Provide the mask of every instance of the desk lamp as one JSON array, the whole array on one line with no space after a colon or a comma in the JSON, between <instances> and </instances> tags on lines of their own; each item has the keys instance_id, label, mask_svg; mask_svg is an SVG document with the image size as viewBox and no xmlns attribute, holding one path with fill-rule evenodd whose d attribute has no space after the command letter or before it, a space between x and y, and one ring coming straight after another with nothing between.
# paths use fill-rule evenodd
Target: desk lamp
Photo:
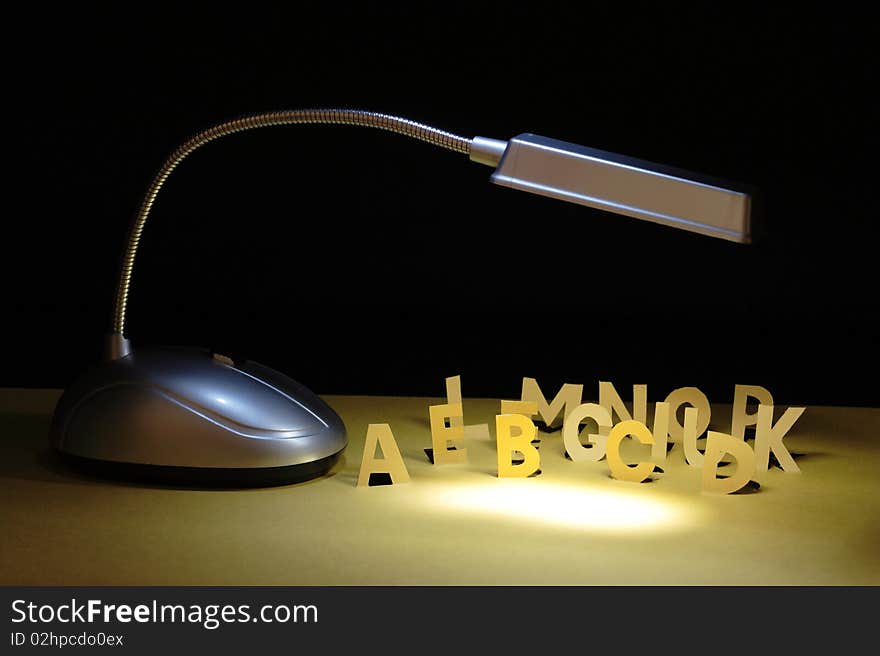
<instances>
[{"instance_id":1,"label":"desk lamp","mask_svg":"<svg viewBox=\"0 0 880 656\"><path fill-rule=\"evenodd\" d=\"M341 108L262 113L221 123L190 138L169 156L152 181L131 226L118 284L112 333L107 338L105 358L66 389L55 410L50 431L51 446L66 459L95 474L197 486L241 486L287 484L320 476L331 468L348 444L343 421L329 406L302 385L263 365L194 349L133 347L125 336L127 303L138 246L149 213L167 178L190 153L218 138L256 128L295 124L339 124L369 127L394 132L469 156L472 161L496 168L490 180L497 184L732 241L749 242L751 196L747 188L673 168L526 133L506 141L481 137L465 138L412 121L379 113Z\"/></svg>"}]
</instances>

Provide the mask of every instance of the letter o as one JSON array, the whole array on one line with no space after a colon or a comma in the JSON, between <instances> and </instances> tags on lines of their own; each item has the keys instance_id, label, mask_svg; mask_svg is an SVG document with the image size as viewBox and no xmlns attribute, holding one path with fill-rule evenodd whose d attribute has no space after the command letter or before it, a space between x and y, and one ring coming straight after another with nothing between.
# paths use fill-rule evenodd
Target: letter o
<instances>
[{"instance_id":1,"label":"letter o","mask_svg":"<svg viewBox=\"0 0 880 656\"><path fill-rule=\"evenodd\" d=\"M669 406L669 423L668 432L672 442L683 443L684 426L678 421L677 409L686 402L698 409L698 421L696 433L698 437L704 433L709 425L711 417L711 407L705 394L696 387L683 387L672 391L665 399Z\"/></svg>"}]
</instances>

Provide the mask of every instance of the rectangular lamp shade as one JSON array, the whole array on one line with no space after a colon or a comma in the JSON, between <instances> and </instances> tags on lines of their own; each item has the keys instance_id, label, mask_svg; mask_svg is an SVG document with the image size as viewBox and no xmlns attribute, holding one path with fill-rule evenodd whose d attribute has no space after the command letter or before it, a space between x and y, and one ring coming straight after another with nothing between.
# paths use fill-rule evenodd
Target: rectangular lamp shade
<instances>
[{"instance_id":1,"label":"rectangular lamp shade","mask_svg":"<svg viewBox=\"0 0 880 656\"><path fill-rule=\"evenodd\" d=\"M751 240L750 223L752 194L749 187L650 162L531 134L522 134L510 140L491 180L496 184L551 197L736 242L747 243Z\"/></svg>"}]
</instances>

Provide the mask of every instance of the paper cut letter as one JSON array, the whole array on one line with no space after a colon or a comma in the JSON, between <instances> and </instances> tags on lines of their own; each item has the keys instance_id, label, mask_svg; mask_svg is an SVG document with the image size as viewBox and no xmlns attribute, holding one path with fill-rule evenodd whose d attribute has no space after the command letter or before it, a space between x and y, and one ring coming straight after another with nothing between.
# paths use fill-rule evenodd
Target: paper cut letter
<instances>
[{"instance_id":1,"label":"paper cut letter","mask_svg":"<svg viewBox=\"0 0 880 656\"><path fill-rule=\"evenodd\" d=\"M747 414L747 404L749 397L756 399L760 405L773 406L774 402L771 394L765 387L746 385L735 385L735 390L732 411L731 436L737 439L744 439L746 426L755 425L757 420L757 413Z\"/></svg>"},{"instance_id":2,"label":"paper cut letter","mask_svg":"<svg viewBox=\"0 0 880 656\"><path fill-rule=\"evenodd\" d=\"M456 426L445 426L445 419L455 417L462 417L462 403L431 406L429 408L434 465L451 464L459 464L467 462L467 450L453 443L464 438L464 426L460 424ZM452 445L447 443L453 441Z\"/></svg>"},{"instance_id":3,"label":"paper cut letter","mask_svg":"<svg viewBox=\"0 0 880 656\"><path fill-rule=\"evenodd\" d=\"M654 442L652 448L652 462L663 465L666 461L669 425L669 404L665 402L656 402L655 407L653 433Z\"/></svg>"},{"instance_id":4,"label":"paper cut letter","mask_svg":"<svg viewBox=\"0 0 880 656\"><path fill-rule=\"evenodd\" d=\"M607 458L612 477L619 480L634 482L641 482L648 478L655 468L653 462L640 462L637 466L629 467L621 458L619 451L621 441L628 436L634 436L641 444L652 445L654 441L652 433L643 422L633 420L621 421L613 427L608 437L607 452Z\"/></svg>"},{"instance_id":5,"label":"paper cut letter","mask_svg":"<svg viewBox=\"0 0 880 656\"><path fill-rule=\"evenodd\" d=\"M708 428L711 417L711 409L708 399L702 391L695 387L684 387L672 391L664 401L669 404L669 435L673 442L682 442L684 429L677 416L678 408L686 402L698 410L698 420L696 432L697 438Z\"/></svg>"},{"instance_id":6,"label":"paper cut letter","mask_svg":"<svg viewBox=\"0 0 880 656\"><path fill-rule=\"evenodd\" d=\"M371 473L389 473L393 484L409 482L410 478L389 424L369 424L367 431L362 461L357 486L368 486ZM375 458L377 442L382 452L383 458Z\"/></svg>"},{"instance_id":7,"label":"paper cut letter","mask_svg":"<svg viewBox=\"0 0 880 656\"><path fill-rule=\"evenodd\" d=\"M523 415L531 419L533 415L538 412L538 403L530 401L508 400L501 400L501 414L518 414Z\"/></svg>"},{"instance_id":8,"label":"paper cut letter","mask_svg":"<svg viewBox=\"0 0 880 656\"><path fill-rule=\"evenodd\" d=\"M538 411L537 403L531 401L501 400L501 414L517 414L525 416L533 421L533 417ZM540 442L539 438L533 438L536 442Z\"/></svg>"},{"instance_id":9,"label":"paper cut letter","mask_svg":"<svg viewBox=\"0 0 880 656\"><path fill-rule=\"evenodd\" d=\"M530 418L521 414L498 414L496 418L496 429L498 477L527 477L538 471L540 464L540 456L538 450L530 443L536 437L537 429ZM517 464L513 464L512 457L515 452L521 453L524 457L524 462Z\"/></svg>"},{"instance_id":10,"label":"paper cut letter","mask_svg":"<svg viewBox=\"0 0 880 656\"><path fill-rule=\"evenodd\" d=\"M683 436L684 450L687 463L692 466L699 467L703 467L704 457L697 447L697 427L699 410L694 407L686 407L684 411L684 419Z\"/></svg>"},{"instance_id":11,"label":"paper cut letter","mask_svg":"<svg viewBox=\"0 0 880 656\"><path fill-rule=\"evenodd\" d=\"M527 402L535 402L538 408L536 412L548 427L552 426L562 411L563 423L573 409L582 403L583 384L564 384L551 403L548 403L535 378L523 377L521 399Z\"/></svg>"},{"instance_id":12,"label":"paper cut letter","mask_svg":"<svg viewBox=\"0 0 880 656\"><path fill-rule=\"evenodd\" d=\"M462 415L448 418L450 427L456 427L460 425L464 427L464 437L467 439L482 439L486 440L490 439L488 424L481 424L465 425L463 414ZM461 375L445 378L447 401L448 404L460 404L463 402L461 388Z\"/></svg>"},{"instance_id":13,"label":"paper cut letter","mask_svg":"<svg viewBox=\"0 0 880 656\"><path fill-rule=\"evenodd\" d=\"M617 414L619 421L625 421L633 419L645 424L647 415L647 385L633 385L633 414L631 415L612 382L599 382L599 404L612 414Z\"/></svg>"},{"instance_id":14,"label":"paper cut letter","mask_svg":"<svg viewBox=\"0 0 880 656\"><path fill-rule=\"evenodd\" d=\"M585 403L577 407L568 415L563 426L563 439L566 451L574 462L583 461L598 462L605 456L608 436L612 423L611 415L607 409L595 403ZM588 439L593 447L585 447L580 440L580 424L587 418L593 419L598 427L598 434L589 434Z\"/></svg>"},{"instance_id":15,"label":"paper cut letter","mask_svg":"<svg viewBox=\"0 0 880 656\"><path fill-rule=\"evenodd\" d=\"M735 492L747 484L755 470L755 453L745 441L736 439L729 435L709 430L702 474L702 492L728 494ZM729 477L721 479L716 478L718 465L722 458L727 453L733 456L736 461L736 472Z\"/></svg>"},{"instance_id":16,"label":"paper cut letter","mask_svg":"<svg viewBox=\"0 0 880 656\"><path fill-rule=\"evenodd\" d=\"M458 404L463 402L461 390L461 378L459 374L455 376L445 378L445 383L447 399L447 404ZM449 417L449 426L455 427L464 425L463 414L459 416Z\"/></svg>"},{"instance_id":17,"label":"paper cut letter","mask_svg":"<svg viewBox=\"0 0 880 656\"><path fill-rule=\"evenodd\" d=\"M774 406L761 404L756 414L756 432L755 447L756 467L757 471L766 472L769 466L769 455L772 450L784 472L799 473L800 469L783 443L784 437L806 409L802 407L791 407L787 409L777 423L773 425Z\"/></svg>"}]
</instances>

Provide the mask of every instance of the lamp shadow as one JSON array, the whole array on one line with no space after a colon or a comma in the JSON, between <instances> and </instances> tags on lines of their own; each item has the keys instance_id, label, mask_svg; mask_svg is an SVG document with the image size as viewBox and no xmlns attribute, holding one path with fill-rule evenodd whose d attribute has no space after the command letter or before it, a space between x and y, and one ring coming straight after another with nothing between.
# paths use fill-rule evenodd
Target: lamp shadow
<instances>
[{"instance_id":1,"label":"lamp shadow","mask_svg":"<svg viewBox=\"0 0 880 656\"><path fill-rule=\"evenodd\" d=\"M87 483L89 479L62 471L57 462L53 460L48 437L51 418L45 414L1 414L0 419L0 478L52 482L67 478L69 482L78 482Z\"/></svg>"}]
</instances>

